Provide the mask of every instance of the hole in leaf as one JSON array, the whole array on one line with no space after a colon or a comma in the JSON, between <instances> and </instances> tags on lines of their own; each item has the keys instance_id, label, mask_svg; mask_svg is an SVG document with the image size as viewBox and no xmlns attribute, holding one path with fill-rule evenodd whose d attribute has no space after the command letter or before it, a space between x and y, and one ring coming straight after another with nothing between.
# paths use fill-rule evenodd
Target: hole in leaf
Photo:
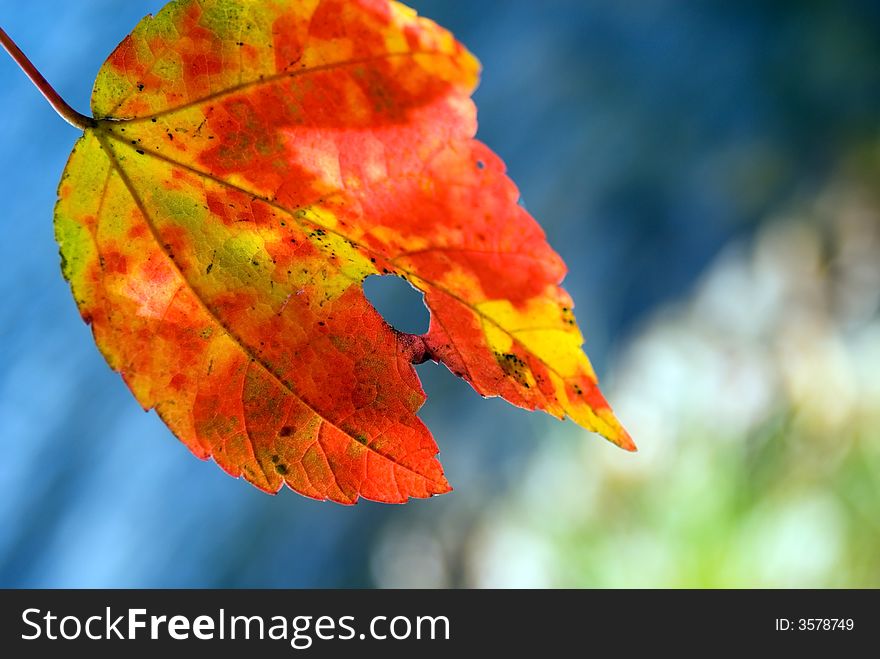
<instances>
[{"instance_id":1,"label":"hole in leaf","mask_svg":"<svg viewBox=\"0 0 880 659\"><path fill-rule=\"evenodd\" d=\"M423 294L410 285L407 281L399 277L391 275L384 276L370 275L364 282L363 286L366 297L373 306L391 326L402 332L419 335L425 333L429 326L429 313L424 303Z\"/></svg>"},{"instance_id":2,"label":"hole in leaf","mask_svg":"<svg viewBox=\"0 0 880 659\"><path fill-rule=\"evenodd\" d=\"M477 168L481 170L485 168L485 164L484 161L480 160L478 160L476 164L477 164Z\"/></svg>"}]
</instances>

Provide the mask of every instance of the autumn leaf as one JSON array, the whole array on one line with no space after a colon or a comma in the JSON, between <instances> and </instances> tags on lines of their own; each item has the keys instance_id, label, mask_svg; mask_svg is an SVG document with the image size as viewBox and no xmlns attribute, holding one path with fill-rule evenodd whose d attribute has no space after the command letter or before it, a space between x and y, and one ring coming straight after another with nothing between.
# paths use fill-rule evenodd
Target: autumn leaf
<instances>
[{"instance_id":1,"label":"autumn leaf","mask_svg":"<svg viewBox=\"0 0 880 659\"><path fill-rule=\"evenodd\" d=\"M383 0L177 0L139 24L100 68L92 99L93 122L76 145L60 183L55 225L65 277L101 351L146 410L153 408L193 453L271 493L285 484L309 497L353 504L359 497L394 503L449 491L433 438L416 413L426 398L412 364L437 359L483 394L573 420L627 449L635 449L600 392L573 315L571 299L559 286L566 269L533 218L518 204L519 194L497 155L475 139L476 111L470 96L478 80L479 62L446 31L400 4ZM371 305L362 291L364 278L377 274L399 275L423 293L431 314L430 330L421 337L396 332Z\"/></svg>"}]
</instances>

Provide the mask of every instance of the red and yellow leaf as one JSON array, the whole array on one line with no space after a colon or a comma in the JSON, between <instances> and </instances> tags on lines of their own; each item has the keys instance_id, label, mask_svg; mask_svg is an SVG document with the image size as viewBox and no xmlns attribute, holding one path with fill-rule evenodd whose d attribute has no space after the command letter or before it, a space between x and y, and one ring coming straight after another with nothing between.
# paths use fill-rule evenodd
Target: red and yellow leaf
<instances>
[{"instance_id":1,"label":"red and yellow leaf","mask_svg":"<svg viewBox=\"0 0 880 659\"><path fill-rule=\"evenodd\" d=\"M521 407L569 417L625 448L635 448L599 391L575 322L570 298L559 286L566 270L535 221L518 203L519 194L497 156L474 138L477 112L469 97L478 80L478 61L447 32L399 4L385 0L177 0L141 22L99 71L91 103L97 122L77 143L60 185L55 224L66 278L103 354L146 409L155 408L174 433L196 454L272 493L285 484L307 496L352 504L360 497L396 503L449 491L433 438L415 413L426 399L412 364L429 358L441 361L484 396L497 395ZM424 292L432 321L427 335L415 337L393 331L365 298L361 282L371 274L396 274Z\"/></svg>"}]
</instances>

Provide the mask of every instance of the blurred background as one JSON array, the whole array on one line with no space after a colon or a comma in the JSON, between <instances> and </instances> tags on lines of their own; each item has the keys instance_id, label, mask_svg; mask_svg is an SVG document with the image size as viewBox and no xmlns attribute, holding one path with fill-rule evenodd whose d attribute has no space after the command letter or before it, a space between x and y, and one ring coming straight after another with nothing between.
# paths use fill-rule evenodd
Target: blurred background
<instances>
[{"instance_id":1,"label":"blurred background","mask_svg":"<svg viewBox=\"0 0 880 659\"><path fill-rule=\"evenodd\" d=\"M451 30L483 60L479 136L505 159L527 205L570 267L566 284L605 392L641 449L630 455L573 425L480 397L444 369L429 363L418 368L429 396L421 415L436 436L453 494L396 507L365 502L350 508L308 500L287 490L272 498L191 456L152 413L145 414L100 356L60 274L51 221L57 182L77 132L58 119L9 59L0 59L0 224L0 586L15 587L775 587L880 586L880 3L865 1L693 3L650 1L427 0L410 3ZM162 1L34 0L0 7L0 22L70 103L85 112L94 75L107 55L144 14L159 10ZM391 321L406 329L425 325L427 316L412 292L370 283L370 294Z\"/></svg>"}]
</instances>

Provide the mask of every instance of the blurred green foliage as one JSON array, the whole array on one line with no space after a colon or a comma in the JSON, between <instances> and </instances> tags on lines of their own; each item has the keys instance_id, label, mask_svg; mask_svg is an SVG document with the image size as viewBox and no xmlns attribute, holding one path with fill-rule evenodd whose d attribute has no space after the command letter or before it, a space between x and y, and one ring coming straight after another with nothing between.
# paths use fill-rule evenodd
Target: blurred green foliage
<instances>
[{"instance_id":1,"label":"blurred green foliage","mask_svg":"<svg viewBox=\"0 0 880 659\"><path fill-rule=\"evenodd\" d=\"M528 470L525 488L511 500L501 502L484 514L471 555L471 584L622 587L880 587L880 191L880 147L870 143L851 156L825 186L770 217L753 239L734 244L718 257L688 297L657 311L612 365L610 396L643 451L630 462L583 449L571 427L544 441Z\"/></svg>"}]
</instances>

